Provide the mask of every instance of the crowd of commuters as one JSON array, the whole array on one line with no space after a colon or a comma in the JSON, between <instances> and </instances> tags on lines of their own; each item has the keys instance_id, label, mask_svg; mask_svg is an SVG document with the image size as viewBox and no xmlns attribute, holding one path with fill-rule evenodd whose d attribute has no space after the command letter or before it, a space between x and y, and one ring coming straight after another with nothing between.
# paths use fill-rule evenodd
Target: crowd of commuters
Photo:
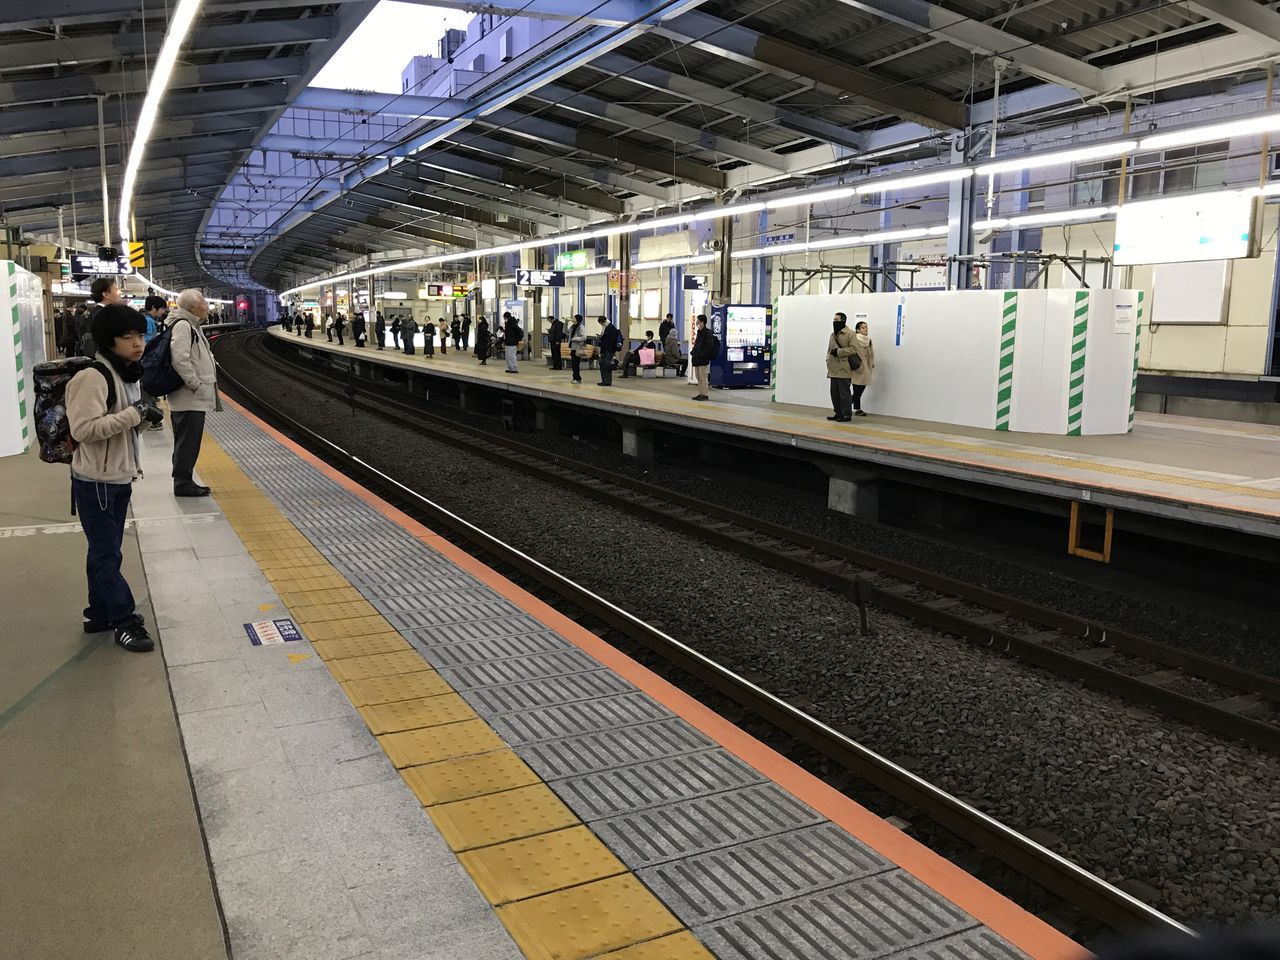
<instances>
[{"instance_id":1,"label":"crowd of commuters","mask_svg":"<svg viewBox=\"0 0 1280 960\"><path fill-rule=\"evenodd\" d=\"M674 317L669 312L655 331L646 329L641 340L624 340L617 326L604 316L598 316L593 329L580 313L569 319L552 318L546 334L551 370L562 371L568 359L572 383L582 383L582 361L596 362L600 372L599 386L611 388L615 369L625 379L637 375L642 367L673 368L678 376L689 371L689 382L697 386L694 401L710 400L710 367L722 347L703 314L697 317L688 355L684 357ZM863 395L875 375L875 352L865 320L850 328L844 313L835 314L825 362L833 412L827 419L839 423L868 415L862 406ZM378 350L384 348L388 328L395 348L414 356L417 335L421 333L424 356L434 358L437 335L441 355L446 355L450 342L456 351L471 349L471 317L426 319L421 326L410 316L394 316L389 325L379 311L375 325ZM527 336L518 319L508 311L491 327L486 317L480 316L476 323L473 355L483 367L492 359L504 360L506 374L519 374L519 358L525 354ZM343 344L346 317L321 318L329 340ZM296 327L299 336L311 337L314 323L311 313L285 318L286 329ZM357 347L364 344L365 317L357 312L350 325Z\"/></svg>"}]
</instances>

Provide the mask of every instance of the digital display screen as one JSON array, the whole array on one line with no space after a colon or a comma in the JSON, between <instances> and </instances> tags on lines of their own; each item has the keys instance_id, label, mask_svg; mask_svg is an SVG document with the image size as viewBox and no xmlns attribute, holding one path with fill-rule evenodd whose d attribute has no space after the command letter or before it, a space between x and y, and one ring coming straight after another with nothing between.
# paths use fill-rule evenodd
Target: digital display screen
<instances>
[{"instance_id":1,"label":"digital display screen","mask_svg":"<svg viewBox=\"0 0 1280 960\"><path fill-rule=\"evenodd\" d=\"M569 270L583 270L594 266L594 252L583 249L578 250L566 251L555 254L555 268L560 271Z\"/></svg>"},{"instance_id":2,"label":"digital display screen","mask_svg":"<svg viewBox=\"0 0 1280 960\"><path fill-rule=\"evenodd\" d=\"M738 347L740 348L729 348L727 351L727 359L731 362L742 362L745 358L745 349Z\"/></svg>"},{"instance_id":3,"label":"digital display screen","mask_svg":"<svg viewBox=\"0 0 1280 960\"><path fill-rule=\"evenodd\" d=\"M1255 196L1242 191L1227 191L1123 204L1117 214L1113 260L1116 265L1129 265L1236 259L1255 255L1252 233Z\"/></svg>"}]
</instances>

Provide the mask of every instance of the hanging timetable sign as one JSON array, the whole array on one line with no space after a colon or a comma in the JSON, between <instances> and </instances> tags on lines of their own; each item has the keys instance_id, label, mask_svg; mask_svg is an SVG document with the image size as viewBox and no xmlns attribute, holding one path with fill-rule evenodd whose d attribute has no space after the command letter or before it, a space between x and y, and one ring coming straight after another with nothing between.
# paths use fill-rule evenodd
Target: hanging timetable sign
<instances>
[{"instance_id":1,"label":"hanging timetable sign","mask_svg":"<svg viewBox=\"0 0 1280 960\"><path fill-rule=\"evenodd\" d=\"M560 270L527 270L519 269L517 273L517 285L528 287L563 287L565 283L565 272Z\"/></svg>"},{"instance_id":2,"label":"hanging timetable sign","mask_svg":"<svg viewBox=\"0 0 1280 960\"><path fill-rule=\"evenodd\" d=\"M705 291L709 289L709 276L705 275L697 275L685 274L683 278L683 289L686 291Z\"/></svg>"}]
</instances>

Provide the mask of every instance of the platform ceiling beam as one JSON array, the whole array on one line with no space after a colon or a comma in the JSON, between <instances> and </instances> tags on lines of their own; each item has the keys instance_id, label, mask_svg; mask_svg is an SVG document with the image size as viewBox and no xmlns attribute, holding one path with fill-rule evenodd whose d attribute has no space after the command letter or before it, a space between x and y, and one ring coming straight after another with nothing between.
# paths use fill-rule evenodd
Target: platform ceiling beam
<instances>
[{"instance_id":1,"label":"platform ceiling beam","mask_svg":"<svg viewBox=\"0 0 1280 960\"><path fill-rule=\"evenodd\" d=\"M763 34L757 31L699 11L691 11L661 23L653 29L682 43L688 43L702 50L790 79L812 80L821 88L841 94L879 110L938 129L961 129L967 124L965 106L927 89L850 65L842 61Z\"/></svg>"}]
</instances>

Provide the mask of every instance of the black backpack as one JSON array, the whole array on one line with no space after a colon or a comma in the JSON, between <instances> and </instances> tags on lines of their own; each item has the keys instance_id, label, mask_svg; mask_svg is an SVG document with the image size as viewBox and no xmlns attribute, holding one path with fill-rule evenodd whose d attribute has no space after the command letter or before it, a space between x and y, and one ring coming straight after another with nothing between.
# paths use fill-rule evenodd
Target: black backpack
<instances>
[{"instance_id":1,"label":"black backpack","mask_svg":"<svg viewBox=\"0 0 1280 960\"><path fill-rule=\"evenodd\" d=\"M182 378L172 366L171 353L171 343L173 330L176 325L176 321L160 332L147 344L141 362L143 370L141 379L142 389L154 397L167 396L183 386L184 382ZM196 343L198 336L192 324L191 329L192 345Z\"/></svg>"},{"instance_id":2,"label":"black backpack","mask_svg":"<svg viewBox=\"0 0 1280 960\"><path fill-rule=\"evenodd\" d=\"M35 421L36 433L40 446L40 458L43 462L70 464L77 443L71 435L65 404L66 386L74 376L83 370L92 367L102 374L107 384L107 408L110 412L116 404L115 382L111 372L99 361L84 357L70 357L38 364L32 370L35 395Z\"/></svg>"}]
</instances>

